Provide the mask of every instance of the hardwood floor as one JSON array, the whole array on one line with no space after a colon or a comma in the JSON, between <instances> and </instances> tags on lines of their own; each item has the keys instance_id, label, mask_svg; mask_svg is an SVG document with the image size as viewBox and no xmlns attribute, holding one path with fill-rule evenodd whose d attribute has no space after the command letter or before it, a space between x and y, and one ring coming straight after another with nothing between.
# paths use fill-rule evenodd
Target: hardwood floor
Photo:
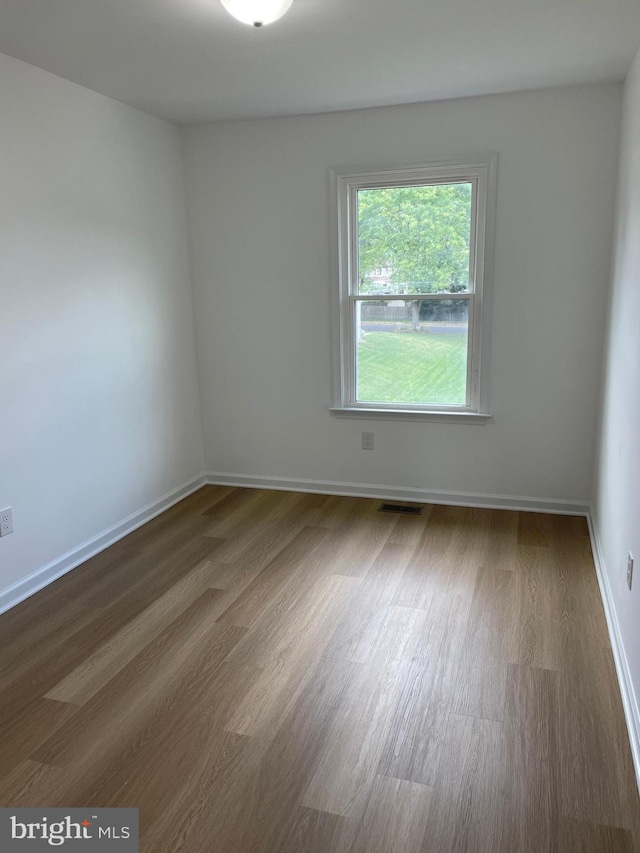
<instances>
[{"instance_id":1,"label":"hardwood floor","mask_svg":"<svg viewBox=\"0 0 640 853\"><path fill-rule=\"evenodd\" d=\"M418 518L376 512L379 501L207 486L0 618L0 806L139 807L142 853L616 853L640 853L640 808L618 687L584 519L429 505Z\"/></svg>"}]
</instances>

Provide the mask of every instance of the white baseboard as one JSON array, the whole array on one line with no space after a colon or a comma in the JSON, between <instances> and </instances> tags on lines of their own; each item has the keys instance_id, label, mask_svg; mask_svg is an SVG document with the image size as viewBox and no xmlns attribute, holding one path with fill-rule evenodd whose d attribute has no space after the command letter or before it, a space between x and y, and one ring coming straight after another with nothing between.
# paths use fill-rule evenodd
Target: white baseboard
<instances>
[{"instance_id":1,"label":"white baseboard","mask_svg":"<svg viewBox=\"0 0 640 853\"><path fill-rule=\"evenodd\" d=\"M373 498L385 500L393 500L498 509L518 510L549 513L588 516L590 505L586 502L579 502L489 494L440 491L394 486L262 476L250 476L231 473L211 472L206 475L207 483L215 485L228 485L242 487Z\"/></svg>"},{"instance_id":2,"label":"white baseboard","mask_svg":"<svg viewBox=\"0 0 640 853\"><path fill-rule=\"evenodd\" d=\"M606 568L593 506L591 506L588 521L593 555L610 638L628 731L639 793L640 793L640 712L631 677L630 671Z\"/></svg>"},{"instance_id":3,"label":"white baseboard","mask_svg":"<svg viewBox=\"0 0 640 853\"><path fill-rule=\"evenodd\" d=\"M453 505L589 516L588 503L488 494L440 491L394 486L275 477L251 476L229 473L214 472L197 477L135 513L4 590L0 591L0 613L7 611L166 510L207 483L243 487L293 491Z\"/></svg>"},{"instance_id":4,"label":"white baseboard","mask_svg":"<svg viewBox=\"0 0 640 853\"><path fill-rule=\"evenodd\" d=\"M43 567L32 574L0 592L0 614L15 606L51 583L135 530L206 484L206 477L201 475L132 514L116 525L106 530Z\"/></svg>"}]
</instances>

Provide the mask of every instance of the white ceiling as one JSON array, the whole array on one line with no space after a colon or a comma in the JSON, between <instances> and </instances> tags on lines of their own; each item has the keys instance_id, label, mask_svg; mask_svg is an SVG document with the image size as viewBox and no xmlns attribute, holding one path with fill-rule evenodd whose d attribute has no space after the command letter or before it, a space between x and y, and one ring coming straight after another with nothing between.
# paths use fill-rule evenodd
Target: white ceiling
<instances>
[{"instance_id":1,"label":"white ceiling","mask_svg":"<svg viewBox=\"0 0 640 853\"><path fill-rule=\"evenodd\" d=\"M0 51L13 56L159 116L183 122L310 113L623 78L640 40L640 3L636 0L357 0L295 0L286 17L268 27L254 30L232 19L217 0L0 0Z\"/></svg>"}]
</instances>

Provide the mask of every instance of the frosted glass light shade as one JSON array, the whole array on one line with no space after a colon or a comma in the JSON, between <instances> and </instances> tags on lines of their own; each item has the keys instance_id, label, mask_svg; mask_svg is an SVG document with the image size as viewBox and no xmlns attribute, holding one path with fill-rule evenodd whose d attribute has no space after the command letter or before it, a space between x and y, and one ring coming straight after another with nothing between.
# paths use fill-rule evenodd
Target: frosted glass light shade
<instances>
[{"instance_id":1,"label":"frosted glass light shade","mask_svg":"<svg viewBox=\"0 0 640 853\"><path fill-rule=\"evenodd\" d=\"M222 4L232 16L244 23L259 27L273 22L282 17L292 4L292 0L221 0Z\"/></svg>"}]
</instances>

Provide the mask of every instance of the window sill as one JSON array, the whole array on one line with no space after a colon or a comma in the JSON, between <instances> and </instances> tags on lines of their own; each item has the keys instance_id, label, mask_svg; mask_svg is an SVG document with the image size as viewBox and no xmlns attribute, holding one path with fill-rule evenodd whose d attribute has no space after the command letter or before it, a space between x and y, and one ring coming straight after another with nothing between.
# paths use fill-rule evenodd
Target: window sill
<instances>
[{"instance_id":1,"label":"window sill","mask_svg":"<svg viewBox=\"0 0 640 853\"><path fill-rule=\"evenodd\" d=\"M337 418L351 418L371 420L420 421L424 422L455 423L486 424L492 419L491 413L483 413L456 411L422 411L410 409L384 409L356 407L331 407L330 411Z\"/></svg>"}]
</instances>

